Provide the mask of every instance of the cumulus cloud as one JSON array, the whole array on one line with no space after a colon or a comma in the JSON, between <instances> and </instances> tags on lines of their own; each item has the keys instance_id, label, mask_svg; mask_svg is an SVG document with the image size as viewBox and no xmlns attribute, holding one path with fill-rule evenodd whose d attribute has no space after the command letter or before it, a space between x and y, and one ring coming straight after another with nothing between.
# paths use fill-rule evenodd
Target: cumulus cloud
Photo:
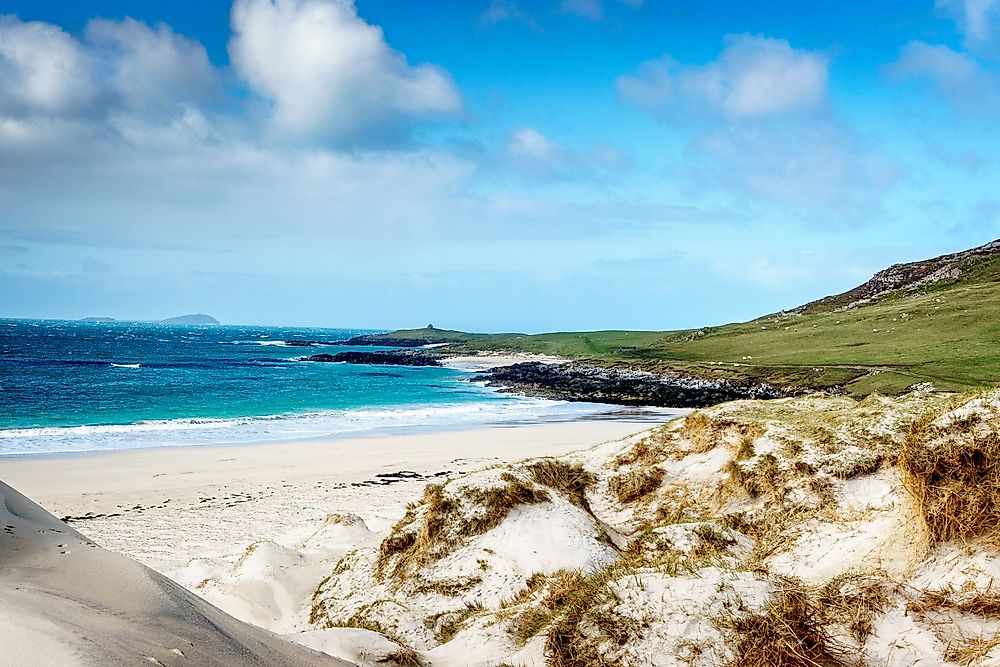
<instances>
[{"instance_id":1,"label":"cumulus cloud","mask_svg":"<svg viewBox=\"0 0 1000 667\"><path fill-rule=\"evenodd\" d=\"M935 91L963 110L991 113L1000 109L1000 82L995 73L989 70L973 56L958 52L944 45L913 41L903 47L899 59L887 68L886 73L895 80L917 79L930 83Z\"/></svg>"},{"instance_id":2,"label":"cumulus cloud","mask_svg":"<svg viewBox=\"0 0 1000 667\"><path fill-rule=\"evenodd\" d=\"M992 52L996 56L996 40L998 29L1000 25L1000 0L936 0L935 6L955 19L964 36L966 47L984 53Z\"/></svg>"},{"instance_id":3,"label":"cumulus cloud","mask_svg":"<svg viewBox=\"0 0 1000 667\"><path fill-rule=\"evenodd\" d=\"M94 20L87 24L83 41L76 39L57 26L40 22L23 22L14 17L0 17L0 140L11 143L30 142L32 136L66 139L66 133L78 135L88 129L106 131L124 113L161 111L167 115L184 115L190 105L207 99L218 86L218 76L201 44L176 34L164 24L153 28L132 19L120 21Z\"/></svg>"},{"instance_id":4,"label":"cumulus cloud","mask_svg":"<svg viewBox=\"0 0 1000 667\"><path fill-rule=\"evenodd\" d=\"M635 74L620 77L616 83L619 94L625 99L654 113L669 113L678 109L705 110L736 118L746 118L815 112L825 107L827 94L829 59L823 54L794 48L785 40L748 35L731 35L726 38L726 46L716 61L700 66L682 65L668 56L641 64Z\"/></svg>"},{"instance_id":5,"label":"cumulus cloud","mask_svg":"<svg viewBox=\"0 0 1000 667\"><path fill-rule=\"evenodd\" d=\"M168 26L161 23L154 28L130 18L120 21L97 19L88 23L85 31L86 39L94 53L94 59L101 63L107 85L128 105L146 110L202 102L215 92L219 82L219 75L209 61L205 48L200 43L177 34Z\"/></svg>"},{"instance_id":6,"label":"cumulus cloud","mask_svg":"<svg viewBox=\"0 0 1000 667\"><path fill-rule=\"evenodd\" d=\"M0 21L0 115L19 118L36 114L70 117L91 112L101 97L93 59L87 49L59 27L43 22L22 22L12 16L1 16Z\"/></svg>"},{"instance_id":7,"label":"cumulus cloud","mask_svg":"<svg viewBox=\"0 0 1000 667\"><path fill-rule=\"evenodd\" d=\"M256 91L273 102L276 127L294 137L327 140L338 143L364 143L398 135L409 119L454 114L461 110L461 96L445 70L431 64L410 65L405 56L387 44L382 29L363 21L351 0L235 0L231 18L233 33L228 49L234 69Z\"/></svg>"}]
</instances>

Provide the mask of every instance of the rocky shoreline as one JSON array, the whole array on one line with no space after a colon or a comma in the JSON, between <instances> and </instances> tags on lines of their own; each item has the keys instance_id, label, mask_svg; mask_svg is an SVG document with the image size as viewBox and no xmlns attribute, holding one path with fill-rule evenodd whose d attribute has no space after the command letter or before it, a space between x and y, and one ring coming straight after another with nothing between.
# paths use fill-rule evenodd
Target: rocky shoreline
<instances>
[{"instance_id":1,"label":"rocky shoreline","mask_svg":"<svg viewBox=\"0 0 1000 667\"><path fill-rule=\"evenodd\" d=\"M438 367L442 366L438 356L416 350L393 350L391 351L351 351L339 352L334 354L324 353L312 355L303 359L303 361L326 363L341 363L371 365L394 365L407 366Z\"/></svg>"},{"instance_id":2,"label":"rocky shoreline","mask_svg":"<svg viewBox=\"0 0 1000 667\"><path fill-rule=\"evenodd\" d=\"M626 368L602 367L581 363L548 363L529 361L478 372L471 380L503 391L559 400L639 406L698 408L733 400L778 398L790 394L766 383L741 383L728 380L703 378L691 375L675 374L660 375ZM384 351L347 351L334 354L324 353L306 357L304 361L361 364L442 367L447 357L439 353L412 349Z\"/></svg>"},{"instance_id":3,"label":"rocky shoreline","mask_svg":"<svg viewBox=\"0 0 1000 667\"><path fill-rule=\"evenodd\" d=\"M778 398L788 394L768 384L737 383L727 380L714 380L677 374L662 375L622 368L608 368L579 363L551 364L536 362L525 362L481 372L475 380L485 380L487 385L503 391L523 393L551 399L583 402L592 402L639 406L698 408L733 400Z\"/></svg>"}]
</instances>

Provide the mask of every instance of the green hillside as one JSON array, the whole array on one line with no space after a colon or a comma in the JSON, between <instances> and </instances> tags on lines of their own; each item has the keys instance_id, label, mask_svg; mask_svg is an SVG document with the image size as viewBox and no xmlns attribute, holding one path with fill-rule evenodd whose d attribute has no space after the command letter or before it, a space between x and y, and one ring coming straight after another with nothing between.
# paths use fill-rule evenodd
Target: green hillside
<instances>
[{"instance_id":1,"label":"green hillside","mask_svg":"<svg viewBox=\"0 0 1000 667\"><path fill-rule=\"evenodd\" d=\"M393 331L392 337L451 341L448 353L493 350L550 354L598 363L661 371L678 370L706 377L738 377L765 380L790 387L819 388L842 386L853 394L899 393L915 383L928 382L942 390L963 390L995 385L1000 379L1000 248L986 252L978 249L923 262L895 266L853 291L815 302L794 311L768 315L749 322L670 332L605 331L537 334L473 334L435 329ZM851 307L850 296L868 295L895 279L903 282L867 303ZM929 283L920 280L936 271L946 276Z\"/></svg>"}]
</instances>

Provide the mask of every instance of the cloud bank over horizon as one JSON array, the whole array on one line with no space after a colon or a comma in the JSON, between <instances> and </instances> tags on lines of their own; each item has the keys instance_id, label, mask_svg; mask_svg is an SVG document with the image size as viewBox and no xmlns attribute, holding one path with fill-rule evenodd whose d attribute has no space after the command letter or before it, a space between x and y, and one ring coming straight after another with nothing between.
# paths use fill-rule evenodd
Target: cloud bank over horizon
<instances>
[{"instance_id":1,"label":"cloud bank over horizon","mask_svg":"<svg viewBox=\"0 0 1000 667\"><path fill-rule=\"evenodd\" d=\"M382 0L234 0L225 23L201 24L195 8L176 8L168 16L137 7L127 16L96 3L92 16L66 2L45 9L17 0L0 22L0 316L153 315L199 309L229 321L394 326L425 320L466 328L669 328L749 317L851 286L884 264L965 247L999 236L995 184L1000 94L997 3L987 0L928 0L922 25L902 31L891 8L842 17L817 31L808 15L777 15L765 7L679 16L654 2L483 2L436 10L404 7ZM851 35L860 24L872 24L871 34Z\"/></svg>"}]
</instances>

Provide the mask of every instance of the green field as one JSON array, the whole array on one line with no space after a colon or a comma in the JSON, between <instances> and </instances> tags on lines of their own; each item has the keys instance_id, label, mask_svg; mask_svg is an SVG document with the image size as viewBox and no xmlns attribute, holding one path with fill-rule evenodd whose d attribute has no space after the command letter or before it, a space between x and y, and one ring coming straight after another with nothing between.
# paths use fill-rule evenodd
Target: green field
<instances>
[{"instance_id":1,"label":"green field","mask_svg":"<svg viewBox=\"0 0 1000 667\"><path fill-rule=\"evenodd\" d=\"M915 383L930 382L940 390L967 390L996 385L1000 378L1000 257L990 257L976 263L959 281L936 285L912 293L890 295L875 302L839 312L833 306L806 309L805 314L777 313L748 322L701 329L663 332L609 331L526 334L475 334L427 328L392 332L391 336L453 341L447 353L493 350L543 353L602 364L662 371L677 370L705 377L727 377L769 381L789 388L819 388L842 387L851 394L899 393Z\"/></svg>"}]
</instances>

